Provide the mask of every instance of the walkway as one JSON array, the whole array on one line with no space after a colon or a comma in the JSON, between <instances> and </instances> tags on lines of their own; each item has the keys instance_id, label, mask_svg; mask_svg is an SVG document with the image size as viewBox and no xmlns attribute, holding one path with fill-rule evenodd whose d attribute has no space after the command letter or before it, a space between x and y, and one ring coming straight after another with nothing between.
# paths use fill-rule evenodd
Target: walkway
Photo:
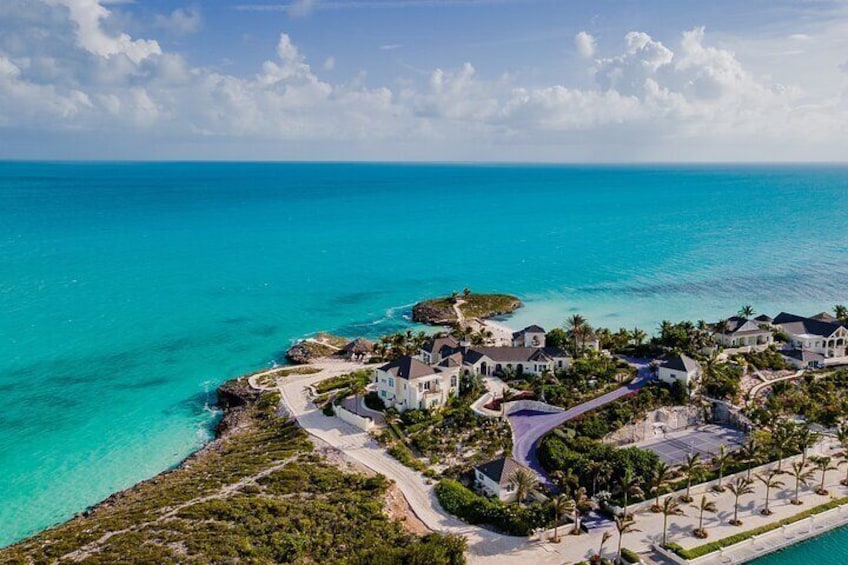
<instances>
[{"instance_id":1,"label":"walkway","mask_svg":"<svg viewBox=\"0 0 848 565\"><path fill-rule=\"evenodd\" d=\"M538 442L546 434L563 423L576 418L584 414L637 391L650 381L652 377L649 362L642 361L628 360L629 363L637 368L637 377L629 384L598 397L559 413L547 413L532 411L519 411L507 416L513 431L513 457L523 464L531 468L549 486L550 482L539 462L537 452Z\"/></svg>"},{"instance_id":2,"label":"walkway","mask_svg":"<svg viewBox=\"0 0 848 565\"><path fill-rule=\"evenodd\" d=\"M755 399L760 390L775 383L800 378L806 370L802 369L793 374L771 380L767 380L752 387L749 391L747 397L748 397L747 402L748 406Z\"/></svg>"}]
</instances>

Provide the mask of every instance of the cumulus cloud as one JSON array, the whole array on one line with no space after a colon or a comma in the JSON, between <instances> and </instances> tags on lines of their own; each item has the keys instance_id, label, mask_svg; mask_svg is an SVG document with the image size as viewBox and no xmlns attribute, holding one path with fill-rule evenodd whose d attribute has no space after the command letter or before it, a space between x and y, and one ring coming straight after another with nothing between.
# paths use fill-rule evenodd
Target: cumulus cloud
<instances>
[{"instance_id":1,"label":"cumulus cloud","mask_svg":"<svg viewBox=\"0 0 848 565\"><path fill-rule=\"evenodd\" d=\"M188 35L198 32L201 28L203 23L200 9L196 6L191 6L187 8L177 8L168 15L157 14L155 18L155 22L158 27L173 35L181 36Z\"/></svg>"},{"instance_id":2,"label":"cumulus cloud","mask_svg":"<svg viewBox=\"0 0 848 565\"><path fill-rule=\"evenodd\" d=\"M596 40L592 35L584 31L580 31L574 38L575 47L580 55L585 58L589 58L593 57L596 51Z\"/></svg>"},{"instance_id":3,"label":"cumulus cloud","mask_svg":"<svg viewBox=\"0 0 848 565\"><path fill-rule=\"evenodd\" d=\"M314 157L339 157L322 153L320 148L342 143L346 150L382 143L385 152L368 154L370 158L402 157L397 147L418 147L431 158L514 158L537 156L539 145L547 149L544 158L558 158L558 147L570 147L577 158L602 154L606 160L697 158L705 147L712 148L711 158L726 159L739 155L725 148L747 144L761 150L748 158L774 158L773 147L784 151L789 158L798 158L799 148L832 160L848 125L848 108L841 97L819 97L796 86L780 84L750 71L732 51L711 44L703 27L686 31L667 43L639 30L626 33L622 53L597 59L595 40L587 33L574 43L585 57L595 83L577 88L565 78L552 84L522 85L515 76L483 77L470 61L457 68L435 68L423 80L404 79L387 86L367 86L364 76L345 82L330 82L320 74L335 67L331 57L313 67L290 35L280 32L275 45L269 45L267 59L242 77L194 65L179 54L164 51L155 39L133 37L121 30L106 5L96 0L9 0L0 13L0 127L39 131L47 138L59 132L92 132L100 138L108 134L137 139L139 154L163 140L189 140L201 147L217 139L241 143L316 143ZM481 147L499 149L502 153L487 155Z\"/></svg>"}]
</instances>

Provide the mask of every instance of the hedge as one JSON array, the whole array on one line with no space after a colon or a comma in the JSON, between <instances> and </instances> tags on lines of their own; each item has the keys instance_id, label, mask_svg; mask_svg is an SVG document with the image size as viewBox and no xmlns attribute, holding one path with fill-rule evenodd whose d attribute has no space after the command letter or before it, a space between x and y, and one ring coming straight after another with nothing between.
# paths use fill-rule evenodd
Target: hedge
<instances>
[{"instance_id":1,"label":"hedge","mask_svg":"<svg viewBox=\"0 0 848 565\"><path fill-rule=\"evenodd\" d=\"M621 558L628 563L639 563L641 560L639 556L633 551L627 548L621 548Z\"/></svg>"},{"instance_id":2,"label":"hedge","mask_svg":"<svg viewBox=\"0 0 848 565\"><path fill-rule=\"evenodd\" d=\"M844 497L806 510L798 514L767 525L701 545L688 550L684 549L677 544L669 544L665 546L687 560L691 560L762 534L799 521L813 515L819 514L848 503L848 497Z\"/></svg>"},{"instance_id":3,"label":"hedge","mask_svg":"<svg viewBox=\"0 0 848 565\"><path fill-rule=\"evenodd\" d=\"M526 506L522 506L515 504L508 505L496 499L491 499L478 495L455 480L444 479L436 485L435 490L438 499L443 508L448 512L471 524L487 524L508 535L521 536L529 535L533 529L549 525L554 517L550 504L533 504Z\"/></svg>"}]
</instances>

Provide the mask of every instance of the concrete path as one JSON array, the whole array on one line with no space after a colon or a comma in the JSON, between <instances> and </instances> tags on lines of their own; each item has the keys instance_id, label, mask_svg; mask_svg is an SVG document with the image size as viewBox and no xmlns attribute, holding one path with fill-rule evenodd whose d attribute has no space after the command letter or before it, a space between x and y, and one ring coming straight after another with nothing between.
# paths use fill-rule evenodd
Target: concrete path
<instances>
[{"instance_id":1,"label":"concrete path","mask_svg":"<svg viewBox=\"0 0 848 565\"><path fill-rule=\"evenodd\" d=\"M754 386L749 390L747 404L749 405L756 397L759 392L764 388L779 382L800 378L806 370L802 369L793 374L771 380L767 380Z\"/></svg>"},{"instance_id":2,"label":"concrete path","mask_svg":"<svg viewBox=\"0 0 848 565\"><path fill-rule=\"evenodd\" d=\"M538 461L537 450L539 440L546 434L555 428L564 423L630 394L635 393L652 379L649 362L640 361L636 362L631 360L630 363L637 368L637 377L629 384L598 397L559 413L545 413L533 411L519 411L509 415L508 418L513 431L513 457L520 462L534 470L545 483L550 485L550 481Z\"/></svg>"}]
</instances>

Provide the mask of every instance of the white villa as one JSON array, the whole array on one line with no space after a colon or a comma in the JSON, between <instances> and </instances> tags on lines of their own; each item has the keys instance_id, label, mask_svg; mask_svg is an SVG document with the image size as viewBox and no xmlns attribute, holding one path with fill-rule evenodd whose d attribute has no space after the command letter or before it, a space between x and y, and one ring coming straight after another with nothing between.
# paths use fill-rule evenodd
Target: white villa
<instances>
[{"instance_id":1,"label":"white villa","mask_svg":"<svg viewBox=\"0 0 848 565\"><path fill-rule=\"evenodd\" d=\"M480 465L474 468L475 481L479 489L488 496L495 497L505 502L513 502L516 497L516 487L512 481L512 477L516 470L523 469L530 470L511 457L507 456Z\"/></svg>"},{"instance_id":2,"label":"white villa","mask_svg":"<svg viewBox=\"0 0 848 565\"><path fill-rule=\"evenodd\" d=\"M547 371L551 372L564 369L570 366L571 360L567 352L553 348L515 347L471 347L463 354L463 371L488 376L499 374L506 370L512 370L519 374L527 374L540 375Z\"/></svg>"},{"instance_id":3,"label":"white villa","mask_svg":"<svg viewBox=\"0 0 848 565\"><path fill-rule=\"evenodd\" d=\"M545 346L546 333L544 329L537 325L532 325L512 334L512 343L513 347L523 347L544 348Z\"/></svg>"},{"instance_id":4,"label":"white villa","mask_svg":"<svg viewBox=\"0 0 848 565\"><path fill-rule=\"evenodd\" d=\"M376 385L376 391L387 407L393 407L402 412L408 409L437 409L445 405L450 398L458 395L458 370L440 366L432 367L414 357L406 356L376 369L374 381Z\"/></svg>"},{"instance_id":5,"label":"white villa","mask_svg":"<svg viewBox=\"0 0 848 565\"><path fill-rule=\"evenodd\" d=\"M841 362L847 362L846 353L848 346L848 330L832 317L826 314L821 314L812 318L807 318L783 312L773 319L774 325L788 335L790 351L784 354L788 361L798 366L814 366L818 364L835 364Z\"/></svg>"},{"instance_id":6,"label":"white villa","mask_svg":"<svg viewBox=\"0 0 848 565\"><path fill-rule=\"evenodd\" d=\"M768 327L764 328L760 327L761 322L737 316L734 316L725 321L724 327L717 327L713 337L717 343L725 347L733 348L740 347L755 347L759 346L766 347L774 342L772 332Z\"/></svg>"},{"instance_id":7,"label":"white villa","mask_svg":"<svg viewBox=\"0 0 848 565\"><path fill-rule=\"evenodd\" d=\"M699 363L693 359L685 355L680 355L663 362L658 369L658 381L668 384L679 382L688 390L691 382L696 382L701 376L701 367Z\"/></svg>"}]
</instances>

